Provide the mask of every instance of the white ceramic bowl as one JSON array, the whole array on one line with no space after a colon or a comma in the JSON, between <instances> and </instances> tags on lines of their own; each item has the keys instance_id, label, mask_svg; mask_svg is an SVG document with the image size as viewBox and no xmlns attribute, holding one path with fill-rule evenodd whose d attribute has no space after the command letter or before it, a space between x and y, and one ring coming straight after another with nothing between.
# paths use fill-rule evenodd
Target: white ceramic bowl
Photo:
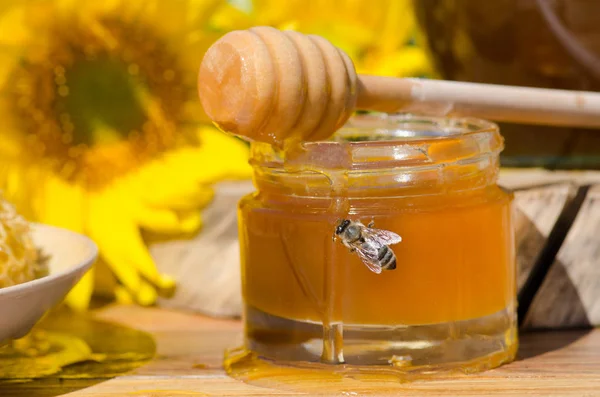
<instances>
[{"instance_id":1,"label":"white ceramic bowl","mask_svg":"<svg viewBox=\"0 0 600 397\"><path fill-rule=\"evenodd\" d=\"M40 224L32 224L32 233L35 245L42 250L44 254L50 256L49 263L49 275L38 279L13 286L0 289L0 345L12 340L25 336L49 309L61 302L67 294L90 268L96 259L98 254L97 246L89 238L74 232L59 228Z\"/></svg>"}]
</instances>

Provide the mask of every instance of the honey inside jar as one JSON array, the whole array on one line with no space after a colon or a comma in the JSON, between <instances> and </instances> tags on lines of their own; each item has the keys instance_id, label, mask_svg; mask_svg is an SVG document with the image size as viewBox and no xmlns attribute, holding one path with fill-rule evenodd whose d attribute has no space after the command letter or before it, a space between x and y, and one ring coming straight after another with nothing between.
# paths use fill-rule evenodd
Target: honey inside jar
<instances>
[{"instance_id":1,"label":"honey inside jar","mask_svg":"<svg viewBox=\"0 0 600 397\"><path fill-rule=\"evenodd\" d=\"M306 143L282 153L265 144L253 144L252 156L257 192L241 200L239 210L246 334L246 348L262 357L283 361L331 362L364 365L396 365L393 357L403 357L410 368L435 365L447 368L480 359L499 358L498 363L512 359L516 348L515 295L515 266L511 212L512 195L497 186L498 156L504 144L496 126L481 120L370 115L355 117L329 141ZM402 237L402 242L390 246L396 257L396 268L375 274L333 235L342 218L396 233Z\"/></svg>"}]
</instances>

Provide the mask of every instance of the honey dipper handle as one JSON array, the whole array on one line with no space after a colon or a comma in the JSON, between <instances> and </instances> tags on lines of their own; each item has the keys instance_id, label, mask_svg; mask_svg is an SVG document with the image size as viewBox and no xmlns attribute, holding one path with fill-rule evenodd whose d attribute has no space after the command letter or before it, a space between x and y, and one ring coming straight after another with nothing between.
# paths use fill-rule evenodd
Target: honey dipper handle
<instances>
[{"instance_id":1,"label":"honey dipper handle","mask_svg":"<svg viewBox=\"0 0 600 397\"><path fill-rule=\"evenodd\" d=\"M358 84L357 109L387 112L409 112L434 115L470 116L498 121L533 124L595 128L600 128L600 93L497 85L420 79L408 79L363 75L358 75Z\"/></svg>"}]
</instances>

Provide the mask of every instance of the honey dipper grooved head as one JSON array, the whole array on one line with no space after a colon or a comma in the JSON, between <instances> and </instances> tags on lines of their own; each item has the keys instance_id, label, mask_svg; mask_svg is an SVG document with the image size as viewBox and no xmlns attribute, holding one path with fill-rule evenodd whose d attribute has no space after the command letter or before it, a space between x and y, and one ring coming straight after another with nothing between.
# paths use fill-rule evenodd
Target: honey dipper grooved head
<instances>
[{"instance_id":1,"label":"honey dipper grooved head","mask_svg":"<svg viewBox=\"0 0 600 397\"><path fill-rule=\"evenodd\" d=\"M229 32L211 46L204 56L199 72L198 87L201 103L208 116L223 130L248 139L266 142L282 147L285 140L292 139L307 141L326 139L337 129L343 125L353 111L356 101L356 84L357 78L353 63L345 53L321 37L290 31L282 31L269 27L256 27L248 30Z\"/></svg>"}]
</instances>

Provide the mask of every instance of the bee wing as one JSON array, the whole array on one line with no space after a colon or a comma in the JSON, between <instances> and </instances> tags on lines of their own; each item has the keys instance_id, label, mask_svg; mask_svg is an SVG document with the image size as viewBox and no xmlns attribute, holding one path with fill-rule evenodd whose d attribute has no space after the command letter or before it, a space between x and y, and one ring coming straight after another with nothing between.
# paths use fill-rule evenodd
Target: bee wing
<instances>
[{"instance_id":1,"label":"bee wing","mask_svg":"<svg viewBox=\"0 0 600 397\"><path fill-rule=\"evenodd\" d=\"M366 247L356 247L355 251L358 255L364 264L374 273L379 274L382 272L381 266L379 265L378 254L378 248L375 246L370 246Z\"/></svg>"},{"instance_id":2,"label":"bee wing","mask_svg":"<svg viewBox=\"0 0 600 397\"><path fill-rule=\"evenodd\" d=\"M366 228L363 232L364 236L382 245L389 245L396 244L402 241L402 237L393 232L385 230L379 229Z\"/></svg>"}]
</instances>

